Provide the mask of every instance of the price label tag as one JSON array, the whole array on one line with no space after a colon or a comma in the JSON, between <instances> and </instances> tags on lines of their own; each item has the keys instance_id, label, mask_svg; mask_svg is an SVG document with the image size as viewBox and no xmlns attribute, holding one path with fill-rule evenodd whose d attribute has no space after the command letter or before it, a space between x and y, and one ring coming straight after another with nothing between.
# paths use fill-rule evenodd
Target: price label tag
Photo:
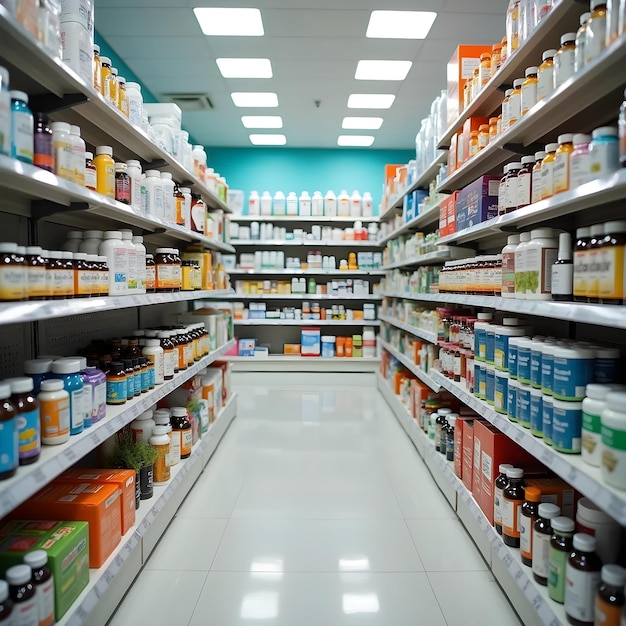
<instances>
[{"instance_id":1,"label":"price label tag","mask_svg":"<svg viewBox=\"0 0 626 626\"><path fill-rule=\"evenodd\" d=\"M64 455L67 460L72 464L77 460L77 456L75 452L72 448L68 448L70 449L65 450Z\"/></svg>"},{"instance_id":2,"label":"price label tag","mask_svg":"<svg viewBox=\"0 0 626 626\"><path fill-rule=\"evenodd\" d=\"M112 422L108 422L106 425L107 433L108 431L109 436L114 434L116 431L116 429L113 423Z\"/></svg>"},{"instance_id":3,"label":"price label tag","mask_svg":"<svg viewBox=\"0 0 626 626\"><path fill-rule=\"evenodd\" d=\"M97 446L101 443L101 439L100 434L98 430L96 430L92 433L91 438L93 443Z\"/></svg>"}]
</instances>

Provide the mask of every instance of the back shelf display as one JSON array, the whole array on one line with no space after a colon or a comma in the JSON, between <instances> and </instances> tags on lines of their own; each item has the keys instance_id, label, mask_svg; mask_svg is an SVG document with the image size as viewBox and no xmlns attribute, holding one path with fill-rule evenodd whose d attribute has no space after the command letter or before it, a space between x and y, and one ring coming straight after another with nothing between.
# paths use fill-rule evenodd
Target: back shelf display
<instances>
[{"instance_id":1,"label":"back shelf display","mask_svg":"<svg viewBox=\"0 0 626 626\"><path fill-rule=\"evenodd\" d=\"M269 270L327 270L331 271L338 270L354 271L359 270L375 270L382 268L382 252L345 252L339 257L332 255L323 255L321 251L310 250L305 259L286 256L283 250L273 251L264 250L253 253L240 253L237 265L237 270L254 270L258 271Z\"/></svg>"}]
</instances>

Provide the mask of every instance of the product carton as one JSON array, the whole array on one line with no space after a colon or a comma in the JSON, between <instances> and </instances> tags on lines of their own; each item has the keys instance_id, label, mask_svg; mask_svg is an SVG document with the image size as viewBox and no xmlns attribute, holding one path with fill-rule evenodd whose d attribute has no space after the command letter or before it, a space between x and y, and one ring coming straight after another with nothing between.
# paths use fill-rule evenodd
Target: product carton
<instances>
[{"instance_id":1,"label":"product carton","mask_svg":"<svg viewBox=\"0 0 626 626\"><path fill-rule=\"evenodd\" d=\"M46 550L48 557L48 563L54 578L55 617L58 622L67 611L89 582L89 538L88 523L79 521L32 521L10 520L0 526L0 575L4 577L6 570L13 565L21 564L26 553L40 549Z\"/></svg>"},{"instance_id":2,"label":"product carton","mask_svg":"<svg viewBox=\"0 0 626 626\"><path fill-rule=\"evenodd\" d=\"M455 422L454 443L454 469L455 473L459 478L463 479L463 471L465 463L464 458L465 454L464 441L464 430L467 429L473 428L474 416L459 416ZM471 436L473 439L473 430Z\"/></svg>"},{"instance_id":3,"label":"product carton","mask_svg":"<svg viewBox=\"0 0 626 626\"><path fill-rule=\"evenodd\" d=\"M479 45L459 45L453 54L447 66L448 118L448 127L458 118L464 107L464 89L466 81L472 77L475 68L479 66L480 62L480 55L486 52L491 53L491 46Z\"/></svg>"},{"instance_id":4,"label":"product carton","mask_svg":"<svg viewBox=\"0 0 626 626\"><path fill-rule=\"evenodd\" d=\"M221 395L222 401L222 406L226 405L227 401L230 396L232 387L232 363L229 361L216 361L211 364L210 368L221 370L222 376L222 391Z\"/></svg>"},{"instance_id":5,"label":"product carton","mask_svg":"<svg viewBox=\"0 0 626 626\"><path fill-rule=\"evenodd\" d=\"M479 476L474 476L474 484L479 483L479 496L477 501L490 524L494 524L494 484L499 472L499 464L508 463L526 470L541 469L541 463L507 436L488 422L476 421L474 431L474 453L479 453L479 458L474 460L474 470L479 472Z\"/></svg>"},{"instance_id":6,"label":"product carton","mask_svg":"<svg viewBox=\"0 0 626 626\"><path fill-rule=\"evenodd\" d=\"M500 178L497 176L482 176L459 192L456 203L456 228L457 232L475 225L497 216L498 212L498 191Z\"/></svg>"},{"instance_id":7,"label":"product carton","mask_svg":"<svg viewBox=\"0 0 626 626\"><path fill-rule=\"evenodd\" d=\"M463 126L463 135L462 146L463 152L457 151L457 163L459 167L470 159L470 146L471 132L479 130L480 125L488 124L489 120L485 117L469 117L465 122Z\"/></svg>"},{"instance_id":8,"label":"product carton","mask_svg":"<svg viewBox=\"0 0 626 626\"><path fill-rule=\"evenodd\" d=\"M430 393L430 389L420 381L414 378L411 382L412 397L411 412L412 416L419 422L420 415L422 404L427 400Z\"/></svg>"},{"instance_id":9,"label":"product carton","mask_svg":"<svg viewBox=\"0 0 626 626\"><path fill-rule=\"evenodd\" d=\"M525 482L527 486L533 486L539 488L541 492L541 501L555 504L561 508L561 515L574 519L575 515L576 491L562 479L555 477L549 477L545 478L537 477L526 477Z\"/></svg>"},{"instance_id":10,"label":"product carton","mask_svg":"<svg viewBox=\"0 0 626 626\"><path fill-rule=\"evenodd\" d=\"M239 350L238 356L242 357L244 356L249 357L254 356L254 352L256 340L252 338L253 339L246 339L242 338L238 340Z\"/></svg>"},{"instance_id":11,"label":"product carton","mask_svg":"<svg viewBox=\"0 0 626 626\"><path fill-rule=\"evenodd\" d=\"M463 423L462 431L463 435L463 440L462 444L463 452L463 457L462 461L463 465L462 474L462 479L465 486L471 493L473 490L473 465L474 443L474 422L468 421Z\"/></svg>"},{"instance_id":12,"label":"product carton","mask_svg":"<svg viewBox=\"0 0 626 626\"><path fill-rule=\"evenodd\" d=\"M136 511L136 489L138 489L138 485L135 480L136 476L134 470L118 469L85 469L78 468L68 470L55 479L56 482L77 483L91 482L96 483L112 484L117 486L122 490L121 502L122 522L121 531L122 535L126 534L135 523Z\"/></svg>"},{"instance_id":13,"label":"product carton","mask_svg":"<svg viewBox=\"0 0 626 626\"><path fill-rule=\"evenodd\" d=\"M40 491L16 509L11 515L11 519L39 519L85 521L89 523L89 565L92 569L101 567L119 543L121 538L121 490L116 485L92 483L68 484L54 482Z\"/></svg>"},{"instance_id":14,"label":"product carton","mask_svg":"<svg viewBox=\"0 0 626 626\"><path fill-rule=\"evenodd\" d=\"M320 328L308 328L306 329L302 329L301 334L301 356L321 356L321 333Z\"/></svg>"},{"instance_id":15,"label":"product carton","mask_svg":"<svg viewBox=\"0 0 626 626\"><path fill-rule=\"evenodd\" d=\"M447 208L446 201L442 201L440 204L439 213L439 227L438 225L439 232L439 236L442 237L448 235L447 220L447 212L448 214Z\"/></svg>"},{"instance_id":16,"label":"product carton","mask_svg":"<svg viewBox=\"0 0 626 626\"><path fill-rule=\"evenodd\" d=\"M458 197L460 192L456 191L448 198L448 201L446 202L447 212L447 225L448 235L456 233L457 229L457 205Z\"/></svg>"}]
</instances>

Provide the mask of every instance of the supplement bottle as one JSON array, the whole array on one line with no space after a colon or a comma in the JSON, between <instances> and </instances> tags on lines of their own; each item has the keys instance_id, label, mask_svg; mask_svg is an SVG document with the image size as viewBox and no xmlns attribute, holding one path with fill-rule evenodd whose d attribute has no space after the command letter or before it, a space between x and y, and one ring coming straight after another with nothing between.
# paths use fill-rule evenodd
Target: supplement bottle
<instances>
[{"instance_id":1,"label":"supplement bottle","mask_svg":"<svg viewBox=\"0 0 626 626\"><path fill-rule=\"evenodd\" d=\"M153 480L154 484L166 484L170 479L170 450L171 444L169 432L166 426L154 426L152 435L149 438L150 445L155 448L158 454L157 459L154 464L154 475Z\"/></svg>"},{"instance_id":2,"label":"supplement bottle","mask_svg":"<svg viewBox=\"0 0 626 626\"><path fill-rule=\"evenodd\" d=\"M580 22L580 27L577 32L575 43L575 52L574 71L577 73L585 66L585 46L587 34L588 23L591 13L589 12L584 12L580 17L579 24Z\"/></svg>"},{"instance_id":3,"label":"supplement bottle","mask_svg":"<svg viewBox=\"0 0 626 626\"><path fill-rule=\"evenodd\" d=\"M169 409L159 409L154 412L154 419L158 428L160 426L165 428L170 442L168 456L165 458L171 468L180 462L180 437L173 437L172 427L170 421L170 413Z\"/></svg>"},{"instance_id":4,"label":"supplement bottle","mask_svg":"<svg viewBox=\"0 0 626 626\"><path fill-rule=\"evenodd\" d=\"M47 263L42 254L42 248L37 246L26 247L25 256L27 287L27 296L28 300L44 300L49 296L47 276Z\"/></svg>"},{"instance_id":5,"label":"supplement bottle","mask_svg":"<svg viewBox=\"0 0 626 626\"><path fill-rule=\"evenodd\" d=\"M591 0L590 6L591 12L585 33L584 56L586 65L592 62L600 53L605 48L606 42L607 3L606 0Z\"/></svg>"},{"instance_id":6,"label":"supplement bottle","mask_svg":"<svg viewBox=\"0 0 626 626\"><path fill-rule=\"evenodd\" d=\"M100 58L101 62L101 92L105 99L109 100L109 95L107 91L108 85L107 81L111 73L111 59L102 55Z\"/></svg>"},{"instance_id":7,"label":"supplement bottle","mask_svg":"<svg viewBox=\"0 0 626 626\"><path fill-rule=\"evenodd\" d=\"M517 247L515 253L515 299L526 300L527 280L527 265L526 252L531 240L531 232L520 233L520 242Z\"/></svg>"},{"instance_id":8,"label":"supplement bottle","mask_svg":"<svg viewBox=\"0 0 626 626\"><path fill-rule=\"evenodd\" d=\"M120 76L118 79L118 108L123 115L128 118L129 114L127 94L126 79Z\"/></svg>"},{"instance_id":9,"label":"supplement bottle","mask_svg":"<svg viewBox=\"0 0 626 626\"><path fill-rule=\"evenodd\" d=\"M32 113L28 106L28 95L21 91L10 91L9 93L11 100L11 156L21 161L32 164L34 156L34 121Z\"/></svg>"},{"instance_id":10,"label":"supplement bottle","mask_svg":"<svg viewBox=\"0 0 626 626\"><path fill-rule=\"evenodd\" d=\"M532 171L531 194L531 199L532 203L539 202L542 198L543 189L542 188L542 166L543 160L546 156L546 151L540 151L534 154L535 164Z\"/></svg>"},{"instance_id":11,"label":"supplement bottle","mask_svg":"<svg viewBox=\"0 0 626 626\"><path fill-rule=\"evenodd\" d=\"M619 560L621 537L621 528L619 524L587 498L582 498L577 502L576 519L576 532L588 534L595 537L596 541L596 551L601 560L608 563Z\"/></svg>"},{"instance_id":12,"label":"supplement bottle","mask_svg":"<svg viewBox=\"0 0 626 626\"><path fill-rule=\"evenodd\" d=\"M537 101L540 101L548 97L554 91L554 66L553 59L558 50L552 49L543 52L542 57L542 64L538 67L537 78Z\"/></svg>"},{"instance_id":13,"label":"supplement bottle","mask_svg":"<svg viewBox=\"0 0 626 626\"><path fill-rule=\"evenodd\" d=\"M161 180L163 188L163 218L170 223L176 223L176 208L174 194L175 185L170 172L161 172Z\"/></svg>"},{"instance_id":14,"label":"supplement bottle","mask_svg":"<svg viewBox=\"0 0 626 626\"><path fill-rule=\"evenodd\" d=\"M573 134L563 134L558 137L559 146L555 155L553 175L554 185L554 194L561 193L570 190L570 159L574 149L573 142Z\"/></svg>"},{"instance_id":15,"label":"supplement bottle","mask_svg":"<svg viewBox=\"0 0 626 626\"><path fill-rule=\"evenodd\" d=\"M100 46L93 44L93 87L98 93L102 94L102 62L100 54Z\"/></svg>"},{"instance_id":16,"label":"supplement bottle","mask_svg":"<svg viewBox=\"0 0 626 626\"><path fill-rule=\"evenodd\" d=\"M142 413L130 424L130 428L134 441L144 441L149 442L151 435L156 424L153 418L153 411L149 410L143 413Z\"/></svg>"},{"instance_id":17,"label":"supplement bottle","mask_svg":"<svg viewBox=\"0 0 626 626\"><path fill-rule=\"evenodd\" d=\"M601 463L601 416L606 406L605 402L607 395L613 391L620 391L619 386L613 385L589 384L586 388L586 395L582 405L582 460L595 467L600 467Z\"/></svg>"},{"instance_id":18,"label":"supplement bottle","mask_svg":"<svg viewBox=\"0 0 626 626\"><path fill-rule=\"evenodd\" d=\"M626 247L626 220L606 222L604 228L605 236L599 244L599 254L603 264L598 274L598 296L602 304L623 305L626 301L626 282L625 263L626 257L625 253Z\"/></svg>"},{"instance_id":19,"label":"supplement bottle","mask_svg":"<svg viewBox=\"0 0 626 626\"><path fill-rule=\"evenodd\" d=\"M626 569L618 565L612 564L602 566L601 575L601 581L595 596L595 621L594 626L620 626L622 611L626 603L626 598L624 592L624 588L626 584Z\"/></svg>"},{"instance_id":20,"label":"supplement bottle","mask_svg":"<svg viewBox=\"0 0 626 626\"><path fill-rule=\"evenodd\" d=\"M0 625L9 626L14 626L14 606L12 601L9 596L9 588L8 583L4 580L0 580Z\"/></svg>"},{"instance_id":21,"label":"supplement bottle","mask_svg":"<svg viewBox=\"0 0 626 626\"><path fill-rule=\"evenodd\" d=\"M24 556L24 564L30 567L32 572L32 579L35 589L35 596L37 601L39 621L39 626L53 626L55 620L54 577L48 565L48 553L44 550L35 550L28 553Z\"/></svg>"},{"instance_id":22,"label":"supplement bottle","mask_svg":"<svg viewBox=\"0 0 626 626\"><path fill-rule=\"evenodd\" d=\"M100 370L94 366L85 366L81 371L81 375L85 388L85 395L88 400L86 408L89 412L86 418L86 425L90 425L98 422L106 417L106 375Z\"/></svg>"},{"instance_id":23,"label":"supplement bottle","mask_svg":"<svg viewBox=\"0 0 626 626\"><path fill-rule=\"evenodd\" d=\"M509 0L506 17L506 54L507 58L518 49L520 41L520 0Z\"/></svg>"},{"instance_id":24,"label":"supplement bottle","mask_svg":"<svg viewBox=\"0 0 626 626\"><path fill-rule=\"evenodd\" d=\"M126 82L126 97L128 104L128 117L131 124L137 128L141 128L142 124L142 118L143 98L141 92L141 88L139 84L135 82Z\"/></svg>"},{"instance_id":25,"label":"supplement bottle","mask_svg":"<svg viewBox=\"0 0 626 626\"><path fill-rule=\"evenodd\" d=\"M85 169L86 147L85 143L80 134L80 127L74 125L70 125L70 140L72 145L73 161L73 182L83 187L85 186Z\"/></svg>"},{"instance_id":26,"label":"supplement bottle","mask_svg":"<svg viewBox=\"0 0 626 626\"><path fill-rule=\"evenodd\" d=\"M159 332L157 336L163 351L163 364L164 380L172 380L177 370L178 361L177 356L177 352L175 347L171 340L171 333L166 331L162 332Z\"/></svg>"},{"instance_id":27,"label":"supplement bottle","mask_svg":"<svg viewBox=\"0 0 626 626\"><path fill-rule=\"evenodd\" d=\"M590 148L591 136L584 134L575 134L573 137L573 150L570 156L570 188L573 189L592 180L590 156Z\"/></svg>"},{"instance_id":28,"label":"supplement bottle","mask_svg":"<svg viewBox=\"0 0 626 626\"><path fill-rule=\"evenodd\" d=\"M567 563L565 576L566 580L564 601L565 611L568 621L575 626L593 626L594 622L595 598L597 589L600 585L602 562L595 551L596 541L594 537L583 533L576 533L573 538L573 550L570 554Z\"/></svg>"},{"instance_id":29,"label":"supplement bottle","mask_svg":"<svg viewBox=\"0 0 626 626\"><path fill-rule=\"evenodd\" d=\"M19 425L17 408L11 400L11 389L10 384L4 382L0 384L0 481L12 477L15 473L19 464L19 444L18 433Z\"/></svg>"},{"instance_id":30,"label":"supplement bottle","mask_svg":"<svg viewBox=\"0 0 626 626\"><path fill-rule=\"evenodd\" d=\"M33 380L28 377L7 379L11 389L11 401L18 411L19 465L26 465L36 462L40 456L41 448L40 415L40 409L39 404L33 392L34 388Z\"/></svg>"},{"instance_id":31,"label":"supplement bottle","mask_svg":"<svg viewBox=\"0 0 626 626\"><path fill-rule=\"evenodd\" d=\"M610 126L598 128L592 131L592 140L589 146L590 175L592 179L608 176L619 170L619 149L618 132L617 128Z\"/></svg>"},{"instance_id":32,"label":"supplement bottle","mask_svg":"<svg viewBox=\"0 0 626 626\"><path fill-rule=\"evenodd\" d=\"M624 443L626 439L626 392L612 392L606 396L606 406L601 415L602 450L601 455L601 463L602 476L605 482L619 489L626 490L626 447Z\"/></svg>"},{"instance_id":33,"label":"supplement bottle","mask_svg":"<svg viewBox=\"0 0 626 626\"><path fill-rule=\"evenodd\" d=\"M521 168L517 175L518 188L517 189L517 208L522 208L532 203L532 179L533 167L535 163L535 157L531 155L522 158L521 163Z\"/></svg>"},{"instance_id":34,"label":"supplement bottle","mask_svg":"<svg viewBox=\"0 0 626 626\"><path fill-rule=\"evenodd\" d=\"M145 357L150 359L154 365L154 381L157 386L164 382L164 352L162 347L161 347L159 339L146 339L146 345L143 349L142 352Z\"/></svg>"},{"instance_id":35,"label":"supplement bottle","mask_svg":"<svg viewBox=\"0 0 626 626\"><path fill-rule=\"evenodd\" d=\"M576 229L576 242L574 250L574 285L573 287L574 301L579 302L587 302L587 298L589 271L589 254L588 250L591 239L591 229L587 227Z\"/></svg>"},{"instance_id":36,"label":"supplement bottle","mask_svg":"<svg viewBox=\"0 0 626 626\"><path fill-rule=\"evenodd\" d=\"M141 180L142 171L140 163L138 160L128 160L126 163L129 180L130 190L130 204L135 208L142 209Z\"/></svg>"},{"instance_id":37,"label":"supplement bottle","mask_svg":"<svg viewBox=\"0 0 626 626\"><path fill-rule=\"evenodd\" d=\"M97 255L101 244L103 240L104 233L100 230L89 230L84 232L84 237L79 246L79 252L82 253L92 255Z\"/></svg>"},{"instance_id":38,"label":"supplement bottle","mask_svg":"<svg viewBox=\"0 0 626 626\"><path fill-rule=\"evenodd\" d=\"M126 163L115 163L115 200L126 205L131 205L131 182L128 173Z\"/></svg>"},{"instance_id":39,"label":"supplement bottle","mask_svg":"<svg viewBox=\"0 0 626 626\"><path fill-rule=\"evenodd\" d=\"M509 127L514 125L521 117L521 89L525 79L516 79L513 83L513 90L510 96L508 107L508 117Z\"/></svg>"},{"instance_id":40,"label":"supplement bottle","mask_svg":"<svg viewBox=\"0 0 626 626\"><path fill-rule=\"evenodd\" d=\"M0 65L0 154L7 156L11 156L11 101L9 93L9 71L4 67Z\"/></svg>"},{"instance_id":41,"label":"supplement bottle","mask_svg":"<svg viewBox=\"0 0 626 626\"><path fill-rule=\"evenodd\" d=\"M62 251L79 252L80 244L83 238L83 231L68 231L66 236L67 238L63 245Z\"/></svg>"},{"instance_id":42,"label":"supplement bottle","mask_svg":"<svg viewBox=\"0 0 626 626\"><path fill-rule=\"evenodd\" d=\"M17 254L18 246L13 243L0 243L0 301L16 301L26 299L27 293L27 277L25 264Z\"/></svg>"},{"instance_id":43,"label":"supplement bottle","mask_svg":"<svg viewBox=\"0 0 626 626\"><path fill-rule=\"evenodd\" d=\"M42 382L51 378L52 359L32 359L24 362L23 370L25 375L32 379L33 383L33 391L35 395L39 394L41 385Z\"/></svg>"},{"instance_id":44,"label":"supplement bottle","mask_svg":"<svg viewBox=\"0 0 626 626\"><path fill-rule=\"evenodd\" d=\"M160 172L157 170L147 170L145 173L146 177L144 183L146 194L146 201L145 210L150 216L164 219L164 190Z\"/></svg>"},{"instance_id":45,"label":"supplement bottle","mask_svg":"<svg viewBox=\"0 0 626 626\"><path fill-rule=\"evenodd\" d=\"M552 529L551 522L560 515L560 509L557 505L550 503L541 503L538 508L538 517L534 524L532 545L533 549L532 565L533 577L535 581L544 586L548 585L550 547L550 542L552 535Z\"/></svg>"},{"instance_id":46,"label":"supplement bottle","mask_svg":"<svg viewBox=\"0 0 626 626\"><path fill-rule=\"evenodd\" d=\"M51 126L53 134L53 149L56 175L68 181L74 181L74 152L70 126L69 124L62 122L54 122Z\"/></svg>"},{"instance_id":47,"label":"supplement bottle","mask_svg":"<svg viewBox=\"0 0 626 626\"><path fill-rule=\"evenodd\" d=\"M146 249L143 243L143 236L132 236L132 242L136 250L137 260L137 284L136 293L141 294L146 294L146 283L147 279L146 272Z\"/></svg>"},{"instance_id":48,"label":"supplement bottle","mask_svg":"<svg viewBox=\"0 0 626 626\"><path fill-rule=\"evenodd\" d=\"M573 297L573 271L574 267L572 257L572 248L571 235L568 233L559 233L559 246L558 257L556 261L552 266L551 285L552 300L557 301L572 301Z\"/></svg>"},{"instance_id":49,"label":"supplement bottle","mask_svg":"<svg viewBox=\"0 0 626 626\"><path fill-rule=\"evenodd\" d=\"M566 572L566 568L569 556L573 548L573 538L575 527L574 521L566 517L562 516L551 520L552 531L553 533L550 542L550 549L548 583L548 592L551 599L563 605L565 598Z\"/></svg>"},{"instance_id":50,"label":"supplement bottle","mask_svg":"<svg viewBox=\"0 0 626 626\"><path fill-rule=\"evenodd\" d=\"M80 373L80 362L76 359L64 358L53 361L52 368L53 377L63 381L64 389L70 394L70 435L76 435L83 431L84 423L84 413L85 415L83 392L84 385Z\"/></svg>"},{"instance_id":51,"label":"supplement bottle","mask_svg":"<svg viewBox=\"0 0 626 626\"><path fill-rule=\"evenodd\" d=\"M133 234L131 230L121 230L123 244L127 250L128 265L127 282L127 292L133 295L137 293L137 276L138 272L137 263L137 250L132 241L133 239Z\"/></svg>"},{"instance_id":52,"label":"supplement bottle","mask_svg":"<svg viewBox=\"0 0 626 626\"><path fill-rule=\"evenodd\" d=\"M107 381L106 386L106 403L109 405L120 405L126 402L128 395L128 388L126 372L123 362L117 361L112 361L109 370L106 374Z\"/></svg>"},{"instance_id":53,"label":"supplement bottle","mask_svg":"<svg viewBox=\"0 0 626 626\"><path fill-rule=\"evenodd\" d=\"M554 195L554 167L556 156L556 152L559 146L558 143L551 143L546 145L546 155L543 160L541 166L541 199L548 199Z\"/></svg>"},{"instance_id":54,"label":"supplement bottle","mask_svg":"<svg viewBox=\"0 0 626 626\"><path fill-rule=\"evenodd\" d=\"M43 113L35 113L34 140L34 151L33 164L47 171L55 173L55 157L53 139L53 132L47 115ZM0 146L0 153L2 152Z\"/></svg>"},{"instance_id":55,"label":"supplement bottle","mask_svg":"<svg viewBox=\"0 0 626 626\"><path fill-rule=\"evenodd\" d=\"M506 470L506 474L509 482L507 487L503 491L502 520L503 540L506 545L514 547L519 547L520 543L520 529L519 524L521 508L524 502L524 498L523 477L524 473L522 469L513 467Z\"/></svg>"},{"instance_id":56,"label":"supplement bottle","mask_svg":"<svg viewBox=\"0 0 626 626\"><path fill-rule=\"evenodd\" d=\"M86 188L93 191L97 191L97 169L93 162L93 152L85 152L85 163L84 167L85 185Z\"/></svg>"},{"instance_id":57,"label":"supplement bottle","mask_svg":"<svg viewBox=\"0 0 626 626\"><path fill-rule=\"evenodd\" d=\"M532 567L533 546L532 542L533 536L533 529L539 514L538 510L541 502L541 492L539 488L530 486L525 488L525 501L521 508L520 523L520 550L522 561L526 566Z\"/></svg>"},{"instance_id":58,"label":"supplement bottle","mask_svg":"<svg viewBox=\"0 0 626 626\"><path fill-rule=\"evenodd\" d=\"M126 376L126 399L131 400L135 396L136 390L136 384L139 389L139 394L141 383L140 376L138 377L135 375L135 371L132 359L122 359L121 361L123 365Z\"/></svg>"},{"instance_id":59,"label":"supplement bottle","mask_svg":"<svg viewBox=\"0 0 626 626\"><path fill-rule=\"evenodd\" d=\"M599 283L602 267L602 256L600 251L605 235L604 224L596 224L591 227L591 236L588 248L587 258L588 262L586 275L587 281L587 301L590 303L599 303Z\"/></svg>"},{"instance_id":60,"label":"supplement bottle","mask_svg":"<svg viewBox=\"0 0 626 626\"><path fill-rule=\"evenodd\" d=\"M501 132L506 130L509 126L510 112L509 114L510 109L509 107L510 103L510 99L514 89L507 89L505 92L505 96L502 103L502 109L501 130L496 134L501 134Z\"/></svg>"},{"instance_id":61,"label":"supplement bottle","mask_svg":"<svg viewBox=\"0 0 626 626\"><path fill-rule=\"evenodd\" d=\"M503 298L515 298L515 252L520 242L520 235L510 235L507 239L507 244L502 251L502 281L501 294Z\"/></svg>"},{"instance_id":62,"label":"supplement bottle","mask_svg":"<svg viewBox=\"0 0 626 626\"><path fill-rule=\"evenodd\" d=\"M109 272L109 295L125 295L127 292L127 280L129 269L128 249L122 239L122 231L106 231L104 234L104 240L99 248L99 255L106 256Z\"/></svg>"},{"instance_id":63,"label":"supplement bottle","mask_svg":"<svg viewBox=\"0 0 626 626\"><path fill-rule=\"evenodd\" d=\"M191 454L193 441L192 427L187 415L187 409L183 407L173 407L171 410L171 416L170 421L172 426L173 432L172 434L174 438L178 437L180 442L180 458L183 459L189 458Z\"/></svg>"},{"instance_id":64,"label":"supplement bottle","mask_svg":"<svg viewBox=\"0 0 626 626\"><path fill-rule=\"evenodd\" d=\"M32 569L27 565L22 564L20 565L15 565L7 569L5 576L9 586L9 595L14 604L15 624L21 626L39 626L39 612L35 588L33 584Z\"/></svg>"},{"instance_id":65,"label":"supplement bottle","mask_svg":"<svg viewBox=\"0 0 626 626\"><path fill-rule=\"evenodd\" d=\"M64 389L63 380L46 380L41 383L41 390L37 397L40 407L41 442L45 445L58 445L66 442L70 436L70 394Z\"/></svg>"},{"instance_id":66,"label":"supplement bottle","mask_svg":"<svg viewBox=\"0 0 626 626\"><path fill-rule=\"evenodd\" d=\"M561 46L554 57L554 89L557 89L574 75L575 47L576 33L567 33L561 36Z\"/></svg>"},{"instance_id":67,"label":"supplement bottle","mask_svg":"<svg viewBox=\"0 0 626 626\"><path fill-rule=\"evenodd\" d=\"M435 426L435 447L437 451L440 451L441 441L442 428L446 422L446 416L452 413L451 409L446 408L442 408L438 410Z\"/></svg>"},{"instance_id":68,"label":"supplement bottle","mask_svg":"<svg viewBox=\"0 0 626 626\"><path fill-rule=\"evenodd\" d=\"M96 146L96 156L93 162L96 168L97 178L97 192L111 199L115 199L115 163L112 157L113 153L112 147L108 146Z\"/></svg>"},{"instance_id":69,"label":"supplement bottle","mask_svg":"<svg viewBox=\"0 0 626 626\"><path fill-rule=\"evenodd\" d=\"M538 67L530 67L525 70L525 79L521 88L521 115L524 116L535 105L538 100Z\"/></svg>"}]
</instances>

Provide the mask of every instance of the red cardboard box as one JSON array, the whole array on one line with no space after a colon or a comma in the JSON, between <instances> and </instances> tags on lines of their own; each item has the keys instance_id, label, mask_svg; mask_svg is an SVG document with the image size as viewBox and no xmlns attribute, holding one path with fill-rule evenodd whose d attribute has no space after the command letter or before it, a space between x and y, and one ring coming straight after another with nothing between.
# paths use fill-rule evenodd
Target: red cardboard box
<instances>
[{"instance_id":1,"label":"red cardboard box","mask_svg":"<svg viewBox=\"0 0 626 626\"><path fill-rule=\"evenodd\" d=\"M478 467L479 477L474 476L474 485L478 481L480 485L480 497L476 499L491 525L494 521L494 483L499 471L499 465L503 463L509 463L515 466L530 470L536 468L542 469L541 463L508 437L488 422L475 421L474 438L475 443L474 451L478 450L480 455L479 462L474 458L474 469Z\"/></svg>"},{"instance_id":2,"label":"red cardboard box","mask_svg":"<svg viewBox=\"0 0 626 626\"><path fill-rule=\"evenodd\" d=\"M448 235L448 231L447 224L448 216L447 199L441 201L440 205L439 214L439 223L438 227L439 231L439 236L442 237Z\"/></svg>"},{"instance_id":3,"label":"red cardboard box","mask_svg":"<svg viewBox=\"0 0 626 626\"><path fill-rule=\"evenodd\" d=\"M473 489L473 464L474 442L474 422L468 422L463 422L463 441L462 445L463 451L463 459L462 480L467 489L471 492Z\"/></svg>"},{"instance_id":4,"label":"red cardboard box","mask_svg":"<svg viewBox=\"0 0 626 626\"><path fill-rule=\"evenodd\" d=\"M447 234L450 235L456 233L457 229L456 220L457 208L457 203L458 197L460 192L455 191L445 202L447 213Z\"/></svg>"},{"instance_id":5,"label":"red cardboard box","mask_svg":"<svg viewBox=\"0 0 626 626\"><path fill-rule=\"evenodd\" d=\"M463 440L465 428L470 428L472 427L471 423L476 419L475 416L467 417L460 416L456 420L455 424L454 455L454 467L455 473L459 478L463 479L464 459L464 451Z\"/></svg>"}]
</instances>

